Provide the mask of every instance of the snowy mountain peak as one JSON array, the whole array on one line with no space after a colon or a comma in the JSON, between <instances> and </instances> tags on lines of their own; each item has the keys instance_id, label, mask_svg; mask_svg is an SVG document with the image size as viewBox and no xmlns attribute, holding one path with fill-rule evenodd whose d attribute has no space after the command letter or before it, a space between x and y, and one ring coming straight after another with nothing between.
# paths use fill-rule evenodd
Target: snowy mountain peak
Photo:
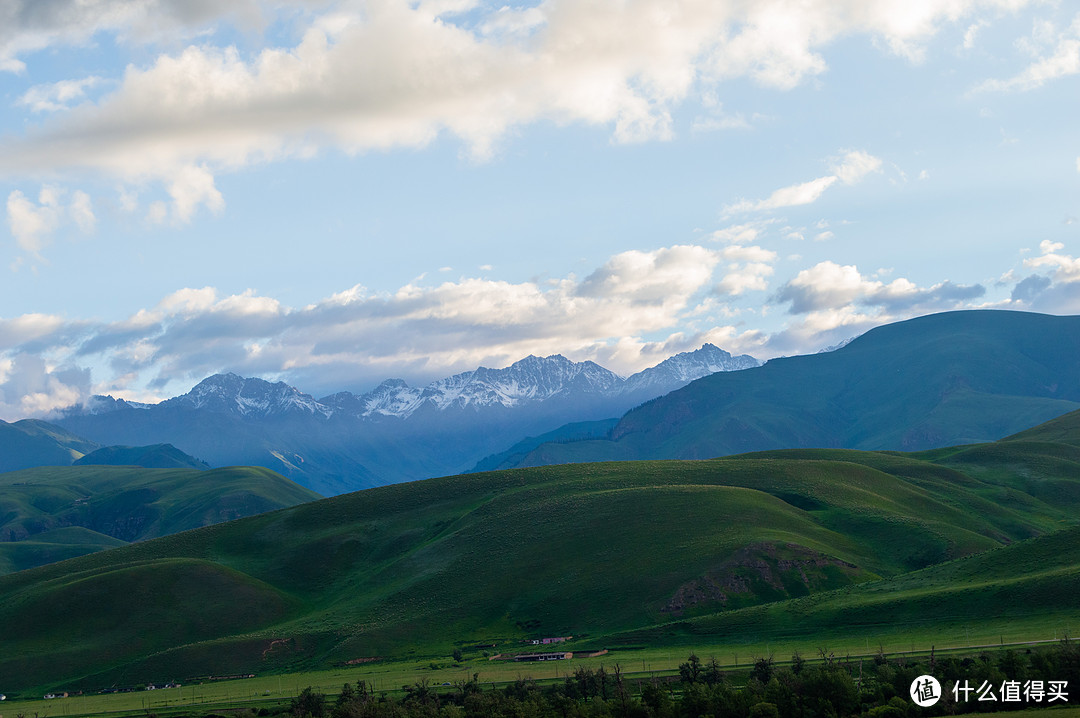
<instances>
[{"instance_id":1,"label":"snowy mountain peak","mask_svg":"<svg viewBox=\"0 0 1080 718\"><path fill-rule=\"evenodd\" d=\"M441 379L422 387L410 387L403 379L388 379L362 396L342 391L318 400L282 382L271 382L257 378L245 378L234 373L216 374L200 382L187 393L152 406L95 396L82 405L64 411L68 415L103 413L129 408L175 407L190 410L204 410L251 418L299 416L340 416L367 419L384 417L407 418L412 414L495 407L512 408L552 401L575 402L620 398L629 399L651 398L673 390L708 374L758 366L759 361L746 355L735 357L709 343L697 350L678 354L655 366L624 379L592 361L575 362L559 354L542 357L530 355L502 369L482 367Z\"/></svg>"},{"instance_id":2,"label":"snowy mountain peak","mask_svg":"<svg viewBox=\"0 0 1080 718\"><path fill-rule=\"evenodd\" d=\"M328 417L331 411L308 395L282 382L273 383L257 378L245 378L233 373L214 375L205 379L186 394L164 401L163 405L181 407L187 409L202 409L245 416L280 416L290 414L321 414Z\"/></svg>"},{"instance_id":3,"label":"snowy mountain peak","mask_svg":"<svg viewBox=\"0 0 1080 718\"><path fill-rule=\"evenodd\" d=\"M748 355L734 356L710 343L707 343L697 350L677 354L661 362L655 366L633 375L627 379L628 391L641 391L650 390L656 387L675 385L668 391L710 374L722 371L733 371L760 366L761 362Z\"/></svg>"}]
</instances>

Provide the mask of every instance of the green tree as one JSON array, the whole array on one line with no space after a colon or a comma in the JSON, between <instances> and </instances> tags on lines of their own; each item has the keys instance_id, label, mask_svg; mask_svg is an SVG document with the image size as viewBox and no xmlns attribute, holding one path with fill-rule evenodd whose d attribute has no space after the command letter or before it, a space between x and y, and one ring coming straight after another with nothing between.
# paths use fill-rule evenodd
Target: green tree
<instances>
[{"instance_id":1,"label":"green tree","mask_svg":"<svg viewBox=\"0 0 1080 718\"><path fill-rule=\"evenodd\" d=\"M323 718L326 713L326 698L324 694L316 692L309 686L304 689L301 694L292 700L290 710L293 716L297 718Z\"/></svg>"},{"instance_id":2,"label":"green tree","mask_svg":"<svg viewBox=\"0 0 1080 718\"><path fill-rule=\"evenodd\" d=\"M688 684L692 684L696 683L701 679L702 671L702 667L700 659L695 654L691 654L687 662L680 664L679 669L680 677L683 683Z\"/></svg>"}]
</instances>

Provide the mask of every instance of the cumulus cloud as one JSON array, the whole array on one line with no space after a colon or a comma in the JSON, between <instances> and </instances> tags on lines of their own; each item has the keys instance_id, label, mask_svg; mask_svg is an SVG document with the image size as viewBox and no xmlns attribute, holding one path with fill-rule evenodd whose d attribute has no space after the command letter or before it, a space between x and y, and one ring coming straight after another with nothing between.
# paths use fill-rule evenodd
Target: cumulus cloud
<instances>
[{"instance_id":1,"label":"cumulus cloud","mask_svg":"<svg viewBox=\"0 0 1080 718\"><path fill-rule=\"evenodd\" d=\"M865 278L854 265L839 265L831 261L824 261L801 271L778 291L775 298L778 303L790 303L789 313L798 315L829 310L847 310L855 306L873 307L890 314L913 311L927 312L953 308L985 294L983 285L957 285L947 280L929 287L920 287L905 278L899 278L887 284L880 281Z\"/></svg>"},{"instance_id":2,"label":"cumulus cloud","mask_svg":"<svg viewBox=\"0 0 1080 718\"><path fill-rule=\"evenodd\" d=\"M7 200L7 211L9 228L18 245L23 251L40 258L40 253L49 237L59 224L60 210L54 191L43 189L36 204L19 190L15 190L10 193Z\"/></svg>"},{"instance_id":3,"label":"cumulus cloud","mask_svg":"<svg viewBox=\"0 0 1080 718\"><path fill-rule=\"evenodd\" d=\"M983 285L960 285L945 281L924 288L905 278L886 283L862 275L855 265L840 265L830 261L824 261L801 271L778 290L772 300L778 304L790 303L788 313L794 318L782 329L763 339L761 355L799 353L836 344L850 339L876 326L930 313L971 307L971 302L986 294Z\"/></svg>"},{"instance_id":4,"label":"cumulus cloud","mask_svg":"<svg viewBox=\"0 0 1080 718\"><path fill-rule=\"evenodd\" d=\"M1070 255L1060 252L1066 247L1063 243L1044 240L1040 244L1041 256L1024 259L1024 266L1034 269L1046 268L1051 270L1051 276L1054 281L1060 283L1069 283L1080 281L1080 260Z\"/></svg>"},{"instance_id":5,"label":"cumulus cloud","mask_svg":"<svg viewBox=\"0 0 1080 718\"><path fill-rule=\"evenodd\" d=\"M817 201L831 186L838 182L849 185L857 183L871 173L880 171L882 160L863 151L854 150L845 152L842 158L832 164L833 174L775 190L769 197L758 201L743 200L724 207L726 214L734 214L755 211L766 211L783 208L810 204Z\"/></svg>"},{"instance_id":6,"label":"cumulus cloud","mask_svg":"<svg viewBox=\"0 0 1080 718\"><path fill-rule=\"evenodd\" d=\"M1039 246L1040 255L1023 260L1024 267L1037 272L1017 281L1014 273L1010 272L1001 279L1006 283L1015 283L1009 300L1017 307L1051 313L1065 314L1080 313L1080 259L1066 252L1064 243L1044 239Z\"/></svg>"},{"instance_id":7,"label":"cumulus cloud","mask_svg":"<svg viewBox=\"0 0 1080 718\"><path fill-rule=\"evenodd\" d=\"M88 194L80 190L73 192L68 206L61 202L66 193L64 189L46 185L40 191L36 203L18 190L14 190L9 194L6 205L9 230L22 251L36 258L41 259L41 252L50 240L52 234L68 219L72 220L83 233L93 232L96 222L91 199Z\"/></svg>"},{"instance_id":8,"label":"cumulus cloud","mask_svg":"<svg viewBox=\"0 0 1080 718\"><path fill-rule=\"evenodd\" d=\"M735 245L724 248L720 253L721 257L728 262L725 275L715 287L717 294L737 296L749 291L761 291L768 288L768 279L774 272L773 265L778 257L776 252L752 245L746 246Z\"/></svg>"},{"instance_id":9,"label":"cumulus cloud","mask_svg":"<svg viewBox=\"0 0 1080 718\"><path fill-rule=\"evenodd\" d=\"M86 396L89 386L89 374L88 370L71 367L52 367L40 355L19 353L0 361L0 415L11 419L44 415L51 411L74 404Z\"/></svg>"},{"instance_id":10,"label":"cumulus cloud","mask_svg":"<svg viewBox=\"0 0 1080 718\"><path fill-rule=\"evenodd\" d=\"M213 175L204 167L187 166L177 172L169 187L169 194L173 201L173 216L180 222L188 222L198 207L203 204L214 213L220 213L224 208L224 198L216 188Z\"/></svg>"}]
</instances>

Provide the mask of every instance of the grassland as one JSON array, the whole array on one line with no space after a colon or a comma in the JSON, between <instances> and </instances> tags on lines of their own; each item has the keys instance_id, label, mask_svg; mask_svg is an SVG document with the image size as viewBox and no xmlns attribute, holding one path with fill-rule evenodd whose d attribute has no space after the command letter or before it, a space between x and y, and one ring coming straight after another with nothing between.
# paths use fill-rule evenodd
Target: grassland
<instances>
[{"instance_id":1,"label":"grassland","mask_svg":"<svg viewBox=\"0 0 1080 718\"><path fill-rule=\"evenodd\" d=\"M189 469L150 469L132 466L54 466L21 470L0 474L0 574L17 571L106 549L317 499L318 495L293 483L265 468L234 467L204 471Z\"/></svg>"},{"instance_id":2,"label":"grassland","mask_svg":"<svg viewBox=\"0 0 1080 718\"><path fill-rule=\"evenodd\" d=\"M0 672L8 694L190 679L199 675L270 674L323 669L373 657L402 666L443 664L453 649L492 643L514 647L527 637L574 635L576 647L609 647L625 655L686 657L682 648L715 651L719 658L795 650L811 653L826 643L831 651L1055 638L1080 624L1080 542L1072 493L1077 483L1070 444L1029 436L994 444L915 455L839 450L797 450L702 461L640 462L555 466L441 478L372 489L156 539L0 577L0 624L13 627L0 636ZM1048 457L1059 463L1020 480L1012 467ZM199 515L193 507L175 515Z\"/></svg>"}]
</instances>

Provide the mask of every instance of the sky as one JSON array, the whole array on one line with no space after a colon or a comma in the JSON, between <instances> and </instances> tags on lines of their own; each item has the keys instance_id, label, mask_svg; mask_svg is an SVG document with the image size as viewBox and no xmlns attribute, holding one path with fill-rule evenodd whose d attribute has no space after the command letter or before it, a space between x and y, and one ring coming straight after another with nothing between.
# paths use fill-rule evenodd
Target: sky
<instances>
[{"instance_id":1,"label":"sky","mask_svg":"<svg viewBox=\"0 0 1080 718\"><path fill-rule=\"evenodd\" d=\"M530 354L594 361L625 376L707 342L761 359L819 351L885 323L945 310L986 308L1080 314L1080 11L1075 3L1031 0L547 0L517 4L471 0L5 0L0 15L0 419L41 416L99 394L151 402L182 393L206 376L224 371L285 381L316 397L342 390L362 392L393 376L419 384L480 366L503 367Z\"/></svg>"}]
</instances>

